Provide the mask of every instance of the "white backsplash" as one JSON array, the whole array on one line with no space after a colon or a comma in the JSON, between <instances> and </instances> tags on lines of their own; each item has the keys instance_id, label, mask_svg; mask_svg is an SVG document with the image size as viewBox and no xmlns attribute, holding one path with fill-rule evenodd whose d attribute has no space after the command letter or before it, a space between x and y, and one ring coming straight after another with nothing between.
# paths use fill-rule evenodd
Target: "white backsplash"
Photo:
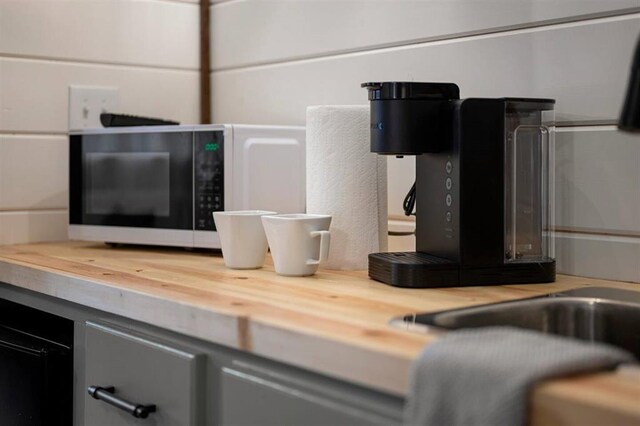
<instances>
[{"instance_id":1,"label":"white backsplash","mask_svg":"<svg viewBox=\"0 0 640 426\"><path fill-rule=\"evenodd\" d=\"M68 146L66 134L68 123L68 86L72 84L119 87L121 112L179 120L185 124L199 121L199 6L197 1L174 2L166 1L62 1L50 2L23 0L19 1L0 1L0 244L7 244L67 239L68 174Z\"/></svg>"},{"instance_id":2,"label":"white backsplash","mask_svg":"<svg viewBox=\"0 0 640 426\"><path fill-rule=\"evenodd\" d=\"M558 271L569 273L640 282L638 248L640 244L638 171L640 142L619 133L612 126L621 107L633 50L640 30L640 5L635 1L557 2L534 0L514 2L407 2L396 8L396 2L295 2L250 0L213 6L213 64L212 81L214 121L232 121L289 124L304 124L305 106L323 104L367 104L366 93L359 83L378 80L449 81L459 84L462 97L523 96L556 98L556 117L563 127L558 134L557 216L561 225L572 234L558 234ZM414 180L414 158L389 159L389 212L393 219L402 218L401 202ZM412 237L390 237L390 250L412 250L414 245ZM594 258L606 258L610 254L617 257L614 262L594 262ZM616 233L605 244L603 233Z\"/></svg>"}]
</instances>

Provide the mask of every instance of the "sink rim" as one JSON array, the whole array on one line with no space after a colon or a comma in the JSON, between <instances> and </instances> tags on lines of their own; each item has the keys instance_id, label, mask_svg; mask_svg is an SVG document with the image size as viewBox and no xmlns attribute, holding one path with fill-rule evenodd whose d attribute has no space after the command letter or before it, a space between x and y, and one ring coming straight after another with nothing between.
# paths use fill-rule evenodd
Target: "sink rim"
<instances>
[{"instance_id":1,"label":"sink rim","mask_svg":"<svg viewBox=\"0 0 640 426\"><path fill-rule=\"evenodd\" d=\"M577 302L576 306L611 305L625 307L640 308L640 291L629 290L605 287L580 287L572 289L559 291L530 297L483 304L424 313L411 313L391 318L388 323L392 327L420 333L441 334L465 327L449 328L443 326L416 322L417 316L426 316L434 318L446 314L454 315L463 311L471 314L498 306L513 305L509 309L524 304L544 304L559 305L568 302ZM614 297L579 296L583 293L608 293ZM621 297L626 297L622 301Z\"/></svg>"}]
</instances>

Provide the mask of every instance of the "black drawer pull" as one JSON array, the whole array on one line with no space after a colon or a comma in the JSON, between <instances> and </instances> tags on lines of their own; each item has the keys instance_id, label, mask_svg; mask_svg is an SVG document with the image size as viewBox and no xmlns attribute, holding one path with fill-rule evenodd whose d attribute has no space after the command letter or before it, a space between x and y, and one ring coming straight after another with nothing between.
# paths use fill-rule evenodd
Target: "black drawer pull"
<instances>
[{"instance_id":1,"label":"black drawer pull","mask_svg":"<svg viewBox=\"0 0 640 426\"><path fill-rule=\"evenodd\" d=\"M89 386L87 390L90 396L97 400L101 400L125 411L137 418L147 418L149 414L156 411L156 405L145 405L132 403L123 399L119 398L114 395L115 391L115 387L111 386L99 387L101 386Z\"/></svg>"}]
</instances>

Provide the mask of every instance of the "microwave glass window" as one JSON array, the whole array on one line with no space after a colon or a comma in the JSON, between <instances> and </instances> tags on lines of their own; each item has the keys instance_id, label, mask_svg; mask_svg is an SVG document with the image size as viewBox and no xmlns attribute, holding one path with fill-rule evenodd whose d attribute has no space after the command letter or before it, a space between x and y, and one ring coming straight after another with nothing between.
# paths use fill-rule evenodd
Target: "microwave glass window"
<instances>
[{"instance_id":1,"label":"microwave glass window","mask_svg":"<svg viewBox=\"0 0 640 426\"><path fill-rule=\"evenodd\" d=\"M86 187L85 212L92 215L126 215L168 217L170 213L170 152L143 152L111 153L87 153L85 164Z\"/></svg>"},{"instance_id":2,"label":"microwave glass window","mask_svg":"<svg viewBox=\"0 0 640 426\"><path fill-rule=\"evenodd\" d=\"M71 224L186 230L193 230L193 148L194 134L189 132L148 131L147 132L102 133L70 136L70 220Z\"/></svg>"}]
</instances>

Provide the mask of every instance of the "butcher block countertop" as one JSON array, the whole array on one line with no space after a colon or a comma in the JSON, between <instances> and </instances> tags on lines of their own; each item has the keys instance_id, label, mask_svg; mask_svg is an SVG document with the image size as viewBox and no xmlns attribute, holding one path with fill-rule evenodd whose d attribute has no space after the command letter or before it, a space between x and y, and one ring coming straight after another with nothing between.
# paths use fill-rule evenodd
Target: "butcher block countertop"
<instances>
[{"instance_id":1,"label":"butcher block countertop","mask_svg":"<svg viewBox=\"0 0 640 426\"><path fill-rule=\"evenodd\" d=\"M224 268L221 256L210 252L189 252L181 249L111 248L101 244L68 242L60 243L0 246L0 282L30 290L276 360L357 384L402 396L407 392L409 366L424 346L437 337L390 328L387 323L392 317L414 312L427 312L522 298L585 286L605 286L640 291L640 285L560 275L554 284L492 286L420 290L394 288L368 279L365 271L345 272L321 270L313 277L295 278L276 275L270 263L260 270L241 271ZM632 367L615 372L587 375L550 381L537 386L533 395L532 424L640 424L640 370ZM469 353L469 362L473 362L473 354Z\"/></svg>"}]
</instances>

